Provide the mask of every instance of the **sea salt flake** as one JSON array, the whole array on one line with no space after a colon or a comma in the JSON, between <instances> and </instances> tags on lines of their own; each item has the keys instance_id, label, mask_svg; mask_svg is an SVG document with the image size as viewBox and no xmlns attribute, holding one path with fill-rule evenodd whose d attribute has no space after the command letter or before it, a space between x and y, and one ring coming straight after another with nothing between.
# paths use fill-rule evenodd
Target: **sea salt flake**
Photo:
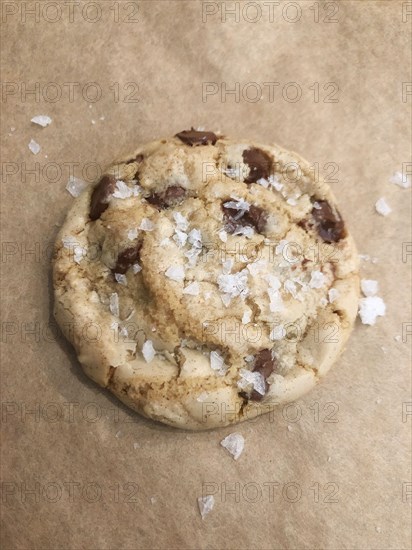
<instances>
[{"instance_id":1,"label":"sea salt flake","mask_svg":"<svg viewBox=\"0 0 412 550\"><path fill-rule=\"evenodd\" d=\"M268 274L265 278L269 284L270 288L273 290L278 290L281 288L281 284L280 280L276 276L272 274Z\"/></svg>"},{"instance_id":2,"label":"sea salt flake","mask_svg":"<svg viewBox=\"0 0 412 550\"><path fill-rule=\"evenodd\" d=\"M218 233L219 238L222 242L226 243L227 241L228 236L226 231L223 229L221 229Z\"/></svg>"},{"instance_id":3,"label":"sea salt flake","mask_svg":"<svg viewBox=\"0 0 412 550\"><path fill-rule=\"evenodd\" d=\"M411 187L411 181L408 175L403 175L402 172L398 171L393 174L389 180L390 183L395 184L405 189Z\"/></svg>"},{"instance_id":4,"label":"sea salt flake","mask_svg":"<svg viewBox=\"0 0 412 550\"><path fill-rule=\"evenodd\" d=\"M196 248L202 248L202 235L199 229L194 229L189 232L188 236L188 240L191 245Z\"/></svg>"},{"instance_id":5,"label":"sea salt flake","mask_svg":"<svg viewBox=\"0 0 412 550\"><path fill-rule=\"evenodd\" d=\"M110 311L114 316L119 317L119 298L117 293L113 293L110 295L109 302L109 307Z\"/></svg>"},{"instance_id":6,"label":"sea salt flake","mask_svg":"<svg viewBox=\"0 0 412 550\"><path fill-rule=\"evenodd\" d=\"M363 294L367 297L376 295L378 291L378 282L375 280L362 279L361 282L361 289Z\"/></svg>"},{"instance_id":7,"label":"sea salt flake","mask_svg":"<svg viewBox=\"0 0 412 550\"><path fill-rule=\"evenodd\" d=\"M374 325L378 316L384 316L386 312L386 307L384 302L381 297L375 296L370 296L361 299L359 303L359 315L363 324Z\"/></svg>"},{"instance_id":8,"label":"sea salt flake","mask_svg":"<svg viewBox=\"0 0 412 550\"><path fill-rule=\"evenodd\" d=\"M229 307L230 304L232 300L232 296L229 294L222 294L221 297L222 302L226 308Z\"/></svg>"},{"instance_id":9,"label":"sea salt flake","mask_svg":"<svg viewBox=\"0 0 412 550\"><path fill-rule=\"evenodd\" d=\"M203 392L200 394L199 395L196 400L199 402L203 402L208 398L209 394L207 392Z\"/></svg>"},{"instance_id":10,"label":"sea salt flake","mask_svg":"<svg viewBox=\"0 0 412 550\"><path fill-rule=\"evenodd\" d=\"M292 206L296 206L297 204L297 203L296 199L292 198L289 198L286 200L287 204L288 204Z\"/></svg>"},{"instance_id":11,"label":"sea salt flake","mask_svg":"<svg viewBox=\"0 0 412 550\"><path fill-rule=\"evenodd\" d=\"M234 262L232 258L228 258L230 259L224 261L222 264L222 269L224 274L230 274L231 271L233 267Z\"/></svg>"},{"instance_id":12,"label":"sea salt flake","mask_svg":"<svg viewBox=\"0 0 412 550\"><path fill-rule=\"evenodd\" d=\"M132 265L133 273L135 274L139 272L142 271L142 267L137 263L136 263Z\"/></svg>"},{"instance_id":13,"label":"sea salt flake","mask_svg":"<svg viewBox=\"0 0 412 550\"><path fill-rule=\"evenodd\" d=\"M250 386L261 395L265 395L266 391L266 385L265 380L262 374L258 372L253 372L246 369L240 369L240 378L237 383L238 387L243 390L250 388Z\"/></svg>"},{"instance_id":14,"label":"sea salt flake","mask_svg":"<svg viewBox=\"0 0 412 550\"><path fill-rule=\"evenodd\" d=\"M37 115L31 119L31 123L32 122L43 127L45 127L51 124L52 120L49 116L45 115Z\"/></svg>"},{"instance_id":15,"label":"sea salt flake","mask_svg":"<svg viewBox=\"0 0 412 550\"><path fill-rule=\"evenodd\" d=\"M205 300L207 301L211 298L212 294L212 291L205 291L203 295L204 295Z\"/></svg>"},{"instance_id":16,"label":"sea salt flake","mask_svg":"<svg viewBox=\"0 0 412 550\"><path fill-rule=\"evenodd\" d=\"M124 286L127 286L127 279L126 275L117 273L115 273L114 276L115 276L115 280L120 284Z\"/></svg>"},{"instance_id":17,"label":"sea salt flake","mask_svg":"<svg viewBox=\"0 0 412 550\"><path fill-rule=\"evenodd\" d=\"M28 145L28 147L33 154L35 155L39 153L41 149L40 145L35 141L32 138Z\"/></svg>"},{"instance_id":18,"label":"sea salt flake","mask_svg":"<svg viewBox=\"0 0 412 550\"><path fill-rule=\"evenodd\" d=\"M328 300L324 297L322 296L319 301L320 306L324 308L327 306L328 302Z\"/></svg>"},{"instance_id":19,"label":"sea salt flake","mask_svg":"<svg viewBox=\"0 0 412 550\"><path fill-rule=\"evenodd\" d=\"M66 186L66 190L74 197L78 197L88 185L86 182L81 179L74 176L70 176L68 182Z\"/></svg>"},{"instance_id":20,"label":"sea salt flake","mask_svg":"<svg viewBox=\"0 0 412 550\"><path fill-rule=\"evenodd\" d=\"M249 226L241 226L237 227L233 234L233 235L237 236L241 236L242 235L248 238L252 238L255 233L253 227Z\"/></svg>"},{"instance_id":21,"label":"sea salt flake","mask_svg":"<svg viewBox=\"0 0 412 550\"><path fill-rule=\"evenodd\" d=\"M275 251L276 255L283 253L283 250L285 247L289 242L289 241L285 239L281 239L278 244L275 248Z\"/></svg>"},{"instance_id":22,"label":"sea salt flake","mask_svg":"<svg viewBox=\"0 0 412 550\"><path fill-rule=\"evenodd\" d=\"M240 198L235 198L235 200L234 201L230 201L223 203L223 206L230 209L237 210L242 213L238 216L234 216L234 219L238 219L238 217L241 217L244 213L250 209L250 203L247 202Z\"/></svg>"},{"instance_id":23,"label":"sea salt flake","mask_svg":"<svg viewBox=\"0 0 412 550\"><path fill-rule=\"evenodd\" d=\"M215 502L213 495L207 495L209 496L199 497L198 500L198 506L203 521L207 515L211 512L214 506Z\"/></svg>"},{"instance_id":24,"label":"sea salt flake","mask_svg":"<svg viewBox=\"0 0 412 550\"><path fill-rule=\"evenodd\" d=\"M140 229L144 231L151 231L153 230L155 226L153 222L147 218L143 218L141 221L139 228Z\"/></svg>"},{"instance_id":25,"label":"sea salt flake","mask_svg":"<svg viewBox=\"0 0 412 550\"><path fill-rule=\"evenodd\" d=\"M331 288L330 290L329 288L328 294L329 302L332 303L338 298L340 293L339 292L337 289L333 288Z\"/></svg>"},{"instance_id":26,"label":"sea salt flake","mask_svg":"<svg viewBox=\"0 0 412 550\"><path fill-rule=\"evenodd\" d=\"M175 219L176 227L181 231L185 231L189 228L189 223L186 217L185 217L179 212L174 212L173 215L174 221Z\"/></svg>"},{"instance_id":27,"label":"sea salt flake","mask_svg":"<svg viewBox=\"0 0 412 550\"><path fill-rule=\"evenodd\" d=\"M199 283L195 281L191 283L183 289L183 294L192 295L194 296L199 295L200 291Z\"/></svg>"},{"instance_id":28,"label":"sea salt flake","mask_svg":"<svg viewBox=\"0 0 412 550\"><path fill-rule=\"evenodd\" d=\"M188 259L188 263L189 267L193 267L196 266L197 260L203 249L193 246L191 249L184 253L185 257Z\"/></svg>"},{"instance_id":29,"label":"sea salt flake","mask_svg":"<svg viewBox=\"0 0 412 550\"><path fill-rule=\"evenodd\" d=\"M224 363L224 358L216 351L211 351L210 354L210 365L212 369L213 370L217 372L217 374L221 375L221 376L225 374L227 370L227 366Z\"/></svg>"},{"instance_id":30,"label":"sea salt flake","mask_svg":"<svg viewBox=\"0 0 412 550\"><path fill-rule=\"evenodd\" d=\"M146 340L143 345L142 348L142 354L146 362L149 363L154 359L155 355L155 351L153 347L153 344L151 340Z\"/></svg>"},{"instance_id":31,"label":"sea salt flake","mask_svg":"<svg viewBox=\"0 0 412 550\"><path fill-rule=\"evenodd\" d=\"M402 341L401 340L401 336L400 335L396 335L395 337L394 335L394 340L398 342Z\"/></svg>"},{"instance_id":32,"label":"sea salt flake","mask_svg":"<svg viewBox=\"0 0 412 550\"><path fill-rule=\"evenodd\" d=\"M285 337L286 333L286 331L283 325L279 325L274 327L270 333L270 338L272 341L276 341L281 340Z\"/></svg>"},{"instance_id":33,"label":"sea salt flake","mask_svg":"<svg viewBox=\"0 0 412 550\"><path fill-rule=\"evenodd\" d=\"M284 310L284 305L283 300L279 291L272 288L268 288L267 292L269 296L270 303L269 306L270 310L272 313L276 312L280 312Z\"/></svg>"},{"instance_id":34,"label":"sea salt flake","mask_svg":"<svg viewBox=\"0 0 412 550\"><path fill-rule=\"evenodd\" d=\"M250 323L252 315L252 311L249 309L243 313L242 320L242 324L245 324L243 325Z\"/></svg>"},{"instance_id":35,"label":"sea salt flake","mask_svg":"<svg viewBox=\"0 0 412 550\"><path fill-rule=\"evenodd\" d=\"M132 228L134 229L130 229L127 234L129 240L131 240L131 241L137 238L138 232L137 228Z\"/></svg>"},{"instance_id":36,"label":"sea salt flake","mask_svg":"<svg viewBox=\"0 0 412 550\"><path fill-rule=\"evenodd\" d=\"M117 182L116 180L116 189L113 194L113 197L121 199L125 199L130 197L134 194L133 193L132 189L124 182L122 180L118 180Z\"/></svg>"},{"instance_id":37,"label":"sea salt flake","mask_svg":"<svg viewBox=\"0 0 412 550\"><path fill-rule=\"evenodd\" d=\"M175 236L174 234L173 239L180 248L181 248L186 244L188 237L187 233L178 229L175 230Z\"/></svg>"},{"instance_id":38,"label":"sea salt flake","mask_svg":"<svg viewBox=\"0 0 412 550\"><path fill-rule=\"evenodd\" d=\"M281 191L283 187L283 185L275 175L270 175L268 179L269 182L271 186L275 188L277 191Z\"/></svg>"},{"instance_id":39,"label":"sea salt flake","mask_svg":"<svg viewBox=\"0 0 412 550\"><path fill-rule=\"evenodd\" d=\"M381 197L375 204L375 208L378 213L383 216L386 216L392 212L392 210L383 197Z\"/></svg>"},{"instance_id":40,"label":"sea salt flake","mask_svg":"<svg viewBox=\"0 0 412 550\"><path fill-rule=\"evenodd\" d=\"M246 297L249 291L247 284L248 275L246 269L234 274L222 274L217 277L217 281L219 288L220 292L225 294L229 294L231 298L238 297L236 296Z\"/></svg>"},{"instance_id":41,"label":"sea salt flake","mask_svg":"<svg viewBox=\"0 0 412 550\"><path fill-rule=\"evenodd\" d=\"M220 442L221 445L228 450L229 453L233 456L234 460L238 460L243 451L245 442L244 438L241 434L237 433L231 433Z\"/></svg>"},{"instance_id":42,"label":"sea salt flake","mask_svg":"<svg viewBox=\"0 0 412 550\"><path fill-rule=\"evenodd\" d=\"M267 265L268 263L266 259L260 259L258 260L248 264L246 267L252 276L256 276L257 275L263 270L267 269ZM247 261L249 260L248 258Z\"/></svg>"},{"instance_id":43,"label":"sea salt flake","mask_svg":"<svg viewBox=\"0 0 412 550\"><path fill-rule=\"evenodd\" d=\"M140 448L140 444L136 442L133 443L133 447L136 451L136 449Z\"/></svg>"},{"instance_id":44,"label":"sea salt flake","mask_svg":"<svg viewBox=\"0 0 412 550\"><path fill-rule=\"evenodd\" d=\"M166 237L160 241L160 245L161 247L165 247L169 245L171 242L169 237Z\"/></svg>"},{"instance_id":45,"label":"sea salt flake","mask_svg":"<svg viewBox=\"0 0 412 550\"><path fill-rule=\"evenodd\" d=\"M318 209L316 210L320 210L322 208L320 204L319 203L315 201L313 204L313 208Z\"/></svg>"},{"instance_id":46,"label":"sea salt flake","mask_svg":"<svg viewBox=\"0 0 412 550\"><path fill-rule=\"evenodd\" d=\"M326 281L326 278L324 274L320 271L315 270L311 272L311 278L309 283L309 287L312 288L318 289L323 287Z\"/></svg>"},{"instance_id":47,"label":"sea salt flake","mask_svg":"<svg viewBox=\"0 0 412 550\"><path fill-rule=\"evenodd\" d=\"M256 183L264 187L264 188L268 188L269 186L269 182L268 180L264 178L260 178Z\"/></svg>"},{"instance_id":48,"label":"sea salt flake","mask_svg":"<svg viewBox=\"0 0 412 550\"><path fill-rule=\"evenodd\" d=\"M183 281L185 276L185 272L183 266L178 265L176 266L170 266L167 270L166 269L165 276L174 281L179 282Z\"/></svg>"},{"instance_id":49,"label":"sea salt flake","mask_svg":"<svg viewBox=\"0 0 412 550\"><path fill-rule=\"evenodd\" d=\"M293 298L296 298L297 296L297 290L295 282L289 279L288 279L284 282L284 286L285 290L293 296Z\"/></svg>"}]
</instances>

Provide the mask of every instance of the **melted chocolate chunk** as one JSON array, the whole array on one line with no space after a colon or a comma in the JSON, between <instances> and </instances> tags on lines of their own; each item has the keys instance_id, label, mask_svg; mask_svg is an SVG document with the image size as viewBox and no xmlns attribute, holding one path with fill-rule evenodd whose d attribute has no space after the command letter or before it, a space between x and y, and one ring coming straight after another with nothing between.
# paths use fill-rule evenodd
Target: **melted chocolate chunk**
<instances>
[{"instance_id":1,"label":"melted chocolate chunk","mask_svg":"<svg viewBox=\"0 0 412 550\"><path fill-rule=\"evenodd\" d=\"M138 154L136 157L127 161L126 164L130 164L132 163L139 162L139 163L143 161L143 157L144 158L142 154Z\"/></svg>"},{"instance_id":2,"label":"melted chocolate chunk","mask_svg":"<svg viewBox=\"0 0 412 550\"><path fill-rule=\"evenodd\" d=\"M128 248L119 254L116 265L112 270L113 273L125 274L128 269L135 263L139 261L140 257L140 251L143 243L138 243L134 246Z\"/></svg>"},{"instance_id":3,"label":"melted chocolate chunk","mask_svg":"<svg viewBox=\"0 0 412 550\"><path fill-rule=\"evenodd\" d=\"M275 369L276 365L276 360L272 358L272 354L271 350L267 349L262 349L255 357L255 362L253 372L259 372L263 377L265 381L265 393L268 391L269 385L266 380L272 373ZM258 401L262 400L264 396L262 395L254 389L253 389L250 395L250 399L253 400Z\"/></svg>"},{"instance_id":4,"label":"melted chocolate chunk","mask_svg":"<svg viewBox=\"0 0 412 550\"><path fill-rule=\"evenodd\" d=\"M268 179L271 173L272 161L271 157L265 152L260 149L256 148L251 148L243 151L243 159L244 163L248 165L250 169L249 175L245 181L246 184L256 183L260 178Z\"/></svg>"},{"instance_id":5,"label":"melted chocolate chunk","mask_svg":"<svg viewBox=\"0 0 412 550\"><path fill-rule=\"evenodd\" d=\"M160 209L170 208L168 207L174 206L180 203L185 199L187 192L183 187L175 185L169 187L164 191L160 193L155 193L145 198L147 201L154 206Z\"/></svg>"},{"instance_id":6,"label":"melted chocolate chunk","mask_svg":"<svg viewBox=\"0 0 412 550\"><path fill-rule=\"evenodd\" d=\"M218 138L213 132L203 131L198 131L193 129L180 132L174 137L177 137L184 143L191 146L206 145L210 144L214 146Z\"/></svg>"},{"instance_id":7,"label":"melted chocolate chunk","mask_svg":"<svg viewBox=\"0 0 412 550\"><path fill-rule=\"evenodd\" d=\"M237 210L232 208L225 207L223 202L222 207L225 218L225 228L228 233L233 234L240 226L252 226L257 232L262 233L266 227L267 217L267 213L261 208L257 206L251 205L248 211Z\"/></svg>"},{"instance_id":8,"label":"melted chocolate chunk","mask_svg":"<svg viewBox=\"0 0 412 550\"><path fill-rule=\"evenodd\" d=\"M90 219L93 221L99 219L103 212L108 208L108 204L111 196L115 189L115 185L116 181L114 177L106 175L102 177L100 181L94 189L91 197L90 206Z\"/></svg>"},{"instance_id":9,"label":"melted chocolate chunk","mask_svg":"<svg viewBox=\"0 0 412 550\"><path fill-rule=\"evenodd\" d=\"M328 201L324 200L318 200L317 203L321 208L312 208L312 215L315 221L317 230L323 240L328 243L337 242L346 236L346 231L344 223L338 211L332 208Z\"/></svg>"}]
</instances>

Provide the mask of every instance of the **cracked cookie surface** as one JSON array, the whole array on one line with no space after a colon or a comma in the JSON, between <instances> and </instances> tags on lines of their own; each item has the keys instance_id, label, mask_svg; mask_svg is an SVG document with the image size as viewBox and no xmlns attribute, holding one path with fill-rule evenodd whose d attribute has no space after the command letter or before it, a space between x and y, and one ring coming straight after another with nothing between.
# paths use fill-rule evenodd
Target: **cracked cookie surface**
<instances>
[{"instance_id":1,"label":"cracked cookie surface","mask_svg":"<svg viewBox=\"0 0 412 550\"><path fill-rule=\"evenodd\" d=\"M265 413L278 404L294 400L310 389L329 369L345 345L356 316L359 284L357 250L338 210L331 190L300 157L275 145L267 146L232 140L214 133L192 130L139 147L128 159L113 164L96 184L83 192L75 201L56 239L54 261L55 315L66 337L73 343L85 373L102 386L108 388L130 407L150 418L181 428L204 429L227 425Z\"/></svg>"}]
</instances>

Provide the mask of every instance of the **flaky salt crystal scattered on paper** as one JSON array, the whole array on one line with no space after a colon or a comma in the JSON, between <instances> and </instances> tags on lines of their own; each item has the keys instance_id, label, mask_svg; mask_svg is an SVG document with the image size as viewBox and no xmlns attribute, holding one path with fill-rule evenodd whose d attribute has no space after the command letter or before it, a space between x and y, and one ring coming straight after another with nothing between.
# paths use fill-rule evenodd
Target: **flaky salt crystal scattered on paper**
<instances>
[{"instance_id":1,"label":"flaky salt crystal scattered on paper","mask_svg":"<svg viewBox=\"0 0 412 550\"><path fill-rule=\"evenodd\" d=\"M32 138L28 145L28 147L33 154L36 155L40 152L41 148L39 144L35 141Z\"/></svg>"},{"instance_id":2,"label":"flaky salt crystal scattered on paper","mask_svg":"<svg viewBox=\"0 0 412 550\"><path fill-rule=\"evenodd\" d=\"M45 127L51 124L52 120L49 116L45 115L37 115L31 119L31 123L32 122L43 127Z\"/></svg>"},{"instance_id":3,"label":"flaky salt crystal scattered on paper","mask_svg":"<svg viewBox=\"0 0 412 550\"><path fill-rule=\"evenodd\" d=\"M70 176L68 182L66 186L66 190L75 198L79 196L88 185L85 181L81 179L74 176Z\"/></svg>"},{"instance_id":4,"label":"flaky salt crystal scattered on paper","mask_svg":"<svg viewBox=\"0 0 412 550\"><path fill-rule=\"evenodd\" d=\"M245 442L244 438L241 434L237 433L231 433L219 443L228 450L235 460L239 458L243 451Z\"/></svg>"},{"instance_id":5,"label":"flaky salt crystal scattered on paper","mask_svg":"<svg viewBox=\"0 0 412 550\"><path fill-rule=\"evenodd\" d=\"M212 509L213 509L215 501L213 495L209 495L207 496L198 498L198 503L199 509L202 519L203 520Z\"/></svg>"}]
</instances>

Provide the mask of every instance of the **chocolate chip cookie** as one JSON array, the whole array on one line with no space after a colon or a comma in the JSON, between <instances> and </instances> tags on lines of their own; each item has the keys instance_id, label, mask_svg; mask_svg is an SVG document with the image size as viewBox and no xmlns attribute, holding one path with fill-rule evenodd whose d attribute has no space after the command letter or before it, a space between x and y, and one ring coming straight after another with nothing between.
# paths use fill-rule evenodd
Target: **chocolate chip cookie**
<instances>
[{"instance_id":1,"label":"chocolate chip cookie","mask_svg":"<svg viewBox=\"0 0 412 550\"><path fill-rule=\"evenodd\" d=\"M55 317L72 344L87 375L135 410L148 417L173 426L198 430L232 424L267 412L275 406L298 398L324 376L344 347L356 317L359 287L357 251L330 189L302 158L277 146L235 141L214 132L190 129L138 148L131 156L112 165L102 178L76 199L56 240L54 260Z\"/></svg>"}]
</instances>

